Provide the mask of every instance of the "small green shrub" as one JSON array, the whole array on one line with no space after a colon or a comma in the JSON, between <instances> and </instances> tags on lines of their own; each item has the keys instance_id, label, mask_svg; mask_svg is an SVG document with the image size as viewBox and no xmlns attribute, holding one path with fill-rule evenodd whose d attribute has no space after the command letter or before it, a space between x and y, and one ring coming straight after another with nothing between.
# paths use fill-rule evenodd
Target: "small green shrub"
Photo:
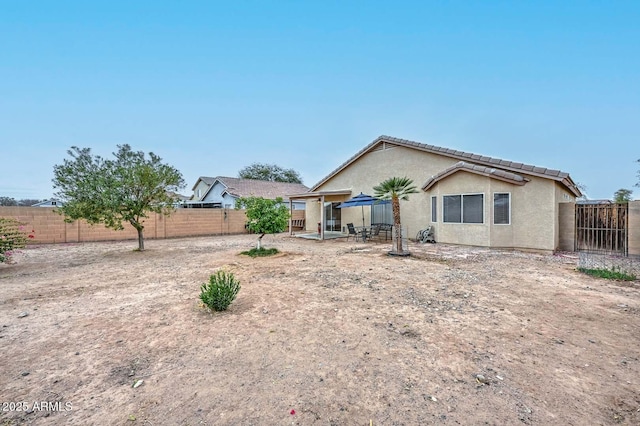
<instances>
[{"instance_id":1,"label":"small green shrub","mask_svg":"<svg viewBox=\"0 0 640 426\"><path fill-rule=\"evenodd\" d=\"M202 284L201 289L200 299L209 309L217 311L222 311L226 310L236 297L241 287L239 283L231 272L228 273L222 270L218 270L215 274L211 275L208 283Z\"/></svg>"},{"instance_id":2,"label":"small green shrub","mask_svg":"<svg viewBox=\"0 0 640 426\"><path fill-rule=\"evenodd\" d=\"M636 279L635 275L625 273L620 271L615 268L611 270L607 269L598 269L578 268L578 271L596 277L600 278L627 281L632 281Z\"/></svg>"},{"instance_id":3,"label":"small green shrub","mask_svg":"<svg viewBox=\"0 0 640 426\"><path fill-rule=\"evenodd\" d=\"M263 248L252 248L251 250L242 252L241 254L246 255L247 255L254 258L257 257L261 257L270 256L278 253L279 251L275 248L271 248L267 249Z\"/></svg>"}]
</instances>

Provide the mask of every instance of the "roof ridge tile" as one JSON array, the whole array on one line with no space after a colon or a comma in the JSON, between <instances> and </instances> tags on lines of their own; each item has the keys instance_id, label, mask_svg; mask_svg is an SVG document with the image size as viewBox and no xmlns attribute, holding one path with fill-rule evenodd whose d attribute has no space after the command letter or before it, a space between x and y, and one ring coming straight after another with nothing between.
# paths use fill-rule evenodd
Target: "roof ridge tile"
<instances>
[{"instance_id":1,"label":"roof ridge tile","mask_svg":"<svg viewBox=\"0 0 640 426\"><path fill-rule=\"evenodd\" d=\"M313 186L310 190L315 190L344 168L368 151L381 142L390 142L409 147L415 147L421 150L429 152L461 159L472 159L473 161L487 165L507 168L507 173L511 173L514 171L522 171L560 181L571 191L578 196L580 192L570 180L564 181L570 174L563 172L507 160L466 152L438 146L425 144L415 141L385 135L381 135L350 158Z\"/></svg>"}]
</instances>

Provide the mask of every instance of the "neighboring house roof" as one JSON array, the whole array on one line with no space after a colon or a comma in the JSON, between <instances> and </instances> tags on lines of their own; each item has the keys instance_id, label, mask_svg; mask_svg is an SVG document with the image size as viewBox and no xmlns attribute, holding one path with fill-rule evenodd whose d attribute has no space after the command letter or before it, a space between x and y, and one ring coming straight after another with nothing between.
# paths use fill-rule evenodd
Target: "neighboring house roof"
<instances>
[{"instance_id":1,"label":"neighboring house roof","mask_svg":"<svg viewBox=\"0 0 640 426\"><path fill-rule=\"evenodd\" d=\"M65 204L61 201L53 198L52 199L44 200L35 204L34 204L30 207L55 207L62 206Z\"/></svg>"},{"instance_id":2,"label":"neighboring house roof","mask_svg":"<svg viewBox=\"0 0 640 426\"><path fill-rule=\"evenodd\" d=\"M167 191L167 194L175 198L179 201L186 201L190 199L190 196L183 195L172 191Z\"/></svg>"},{"instance_id":3,"label":"neighboring house roof","mask_svg":"<svg viewBox=\"0 0 640 426\"><path fill-rule=\"evenodd\" d=\"M523 185L530 180L517 174L493 168L481 166L460 161L452 166L444 170L426 181L422 188L425 191L430 189L434 185L441 180L459 171L464 171L480 175L486 176L518 185Z\"/></svg>"},{"instance_id":4,"label":"neighboring house roof","mask_svg":"<svg viewBox=\"0 0 640 426\"><path fill-rule=\"evenodd\" d=\"M436 146L398 138L382 135L369 144L312 187L311 190L314 191L319 187L359 158L370 151L374 151L382 144L401 146L439 155L486 167L500 169L505 171L546 178L560 182L576 196L581 196L582 194L568 174L559 170L549 169L495 158Z\"/></svg>"},{"instance_id":5,"label":"neighboring house roof","mask_svg":"<svg viewBox=\"0 0 640 426\"><path fill-rule=\"evenodd\" d=\"M240 197L261 197L267 199L275 199L278 197L282 197L284 201L288 201L287 194L307 192L309 188L303 184L279 182L245 179L219 176L214 178L208 177L200 177L199 179L206 183L209 187L201 197L203 200L216 182L219 182L227 188L222 192L237 198ZM197 181L193 188L195 189L197 185Z\"/></svg>"},{"instance_id":6,"label":"neighboring house roof","mask_svg":"<svg viewBox=\"0 0 640 426\"><path fill-rule=\"evenodd\" d=\"M197 186L199 181L203 181L206 184L210 186L213 185L213 184L217 178L215 177L211 177L201 176L196 182L193 187L192 190L193 191L195 190Z\"/></svg>"}]
</instances>

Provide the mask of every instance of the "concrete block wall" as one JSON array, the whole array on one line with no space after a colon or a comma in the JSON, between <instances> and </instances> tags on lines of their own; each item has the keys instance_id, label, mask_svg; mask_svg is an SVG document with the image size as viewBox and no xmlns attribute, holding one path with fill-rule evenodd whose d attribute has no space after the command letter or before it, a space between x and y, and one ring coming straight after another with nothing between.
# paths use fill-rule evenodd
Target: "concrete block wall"
<instances>
[{"instance_id":1,"label":"concrete block wall","mask_svg":"<svg viewBox=\"0 0 640 426\"><path fill-rule=\"evenodd\" d=\"M26 207L0 207L0 217L14 218L25 224L25 231L34 230L35 238L28 241L33 244L68 243L98 241L133 240L137 239L137 231L129 224L124 224L124 230L120 231L109 229L101 225L90 225L84 221L80 220L70 223L65 223L62 215L58 214L54 208ZM145 239L154 239L206 235L237 234L246 233L245 227L246 217L244 211L224 209L178 209L168 216L151 213L144 223L144 233Z\"/></svg>"},{"instance_id":2,"label":"concrete block wall","mask_svg":"<svg viewBox=\"0 0 640 426\"><path fill-rule=\"evenodd\" d=\"M163 218L164 224L159 223L162 230L166 237L209 235L218 235L244 233L246 232L245 228L246 216L243 211L228 209L182 209L174 212L169 217Z\"/></svg>"},{"instance_id":3,"label":"concrete block wall","mask_svg":"<svg viewBox=\"0 0 640 426\"><path fill-rule=\"evenodd\" d=\"M69 233L73 234L73 227L65 223L62 216L56 213L54 208L16 207L0 207L0 217L13 218L25 224L25 229L29 231L33 230L35 238L29 241L32 243L60 243L69 242L66 235ZM76 242L78 234L76 230L75 235Z\"/></svg>"}]
</instances>

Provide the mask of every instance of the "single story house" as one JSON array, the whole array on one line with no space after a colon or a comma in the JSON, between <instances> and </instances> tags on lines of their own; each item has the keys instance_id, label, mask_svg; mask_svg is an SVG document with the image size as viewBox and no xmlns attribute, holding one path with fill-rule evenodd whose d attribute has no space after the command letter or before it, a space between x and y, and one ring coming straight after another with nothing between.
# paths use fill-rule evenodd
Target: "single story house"
<instances>
[{"instance_id":1,"label":"single story house","mask_svg":"<svg viewBox=\"0 0 640 426\"><path fill-rule=\"evenodd\" d=\"M267 181L226 177L219 176L217 177L205 177L203 176L198 178L192 189L193 194L187 201L183 202L183 207L188 208L235 208L235 203L238 198L254 196L269 199L274 199L281 197L285 202L289 203L287 194L308 191L308 187L302 184ZM303 200L290 203L292 209L297 210L304 210L306 204Z\"/></svg>"},{"instance_id":2,"label":"single story house","mask_svg":"<svg viewBox=\"0 0 640 426\"><path fill-rule=\"evenodd\" d=\"M65 204L63 202L54 198L44 200L35 204L34 204L30 207L61 207Z\"/></svg>"},{"instance_id":3,"label":"single story house","mask_svg":"<svg viewBox=\"0 0 640 426\"><path fill-rule=\"evenodd\" d=\"M307 201L306 226L308 231L316 231L316 225L320 223L320 238L324 239L324 231L345 232L347 223L362 223L361 208L336 208L340 203L360 193L373 195L373 187L392 177L408 177L420 192L410 195L408 201L401 201L401 222L408 238L414 238L418 231L430 226L434 228L436 241L451 244L544 251L555 251L559 245L559 203L573 202L582 194L568 174L564 172L455 150L387 136L380 136L342 164L305 193L290 193L289 198L293 201ZM367 207L367 223L393 223L390 203Z\"/></svg>"}]
</instances>

